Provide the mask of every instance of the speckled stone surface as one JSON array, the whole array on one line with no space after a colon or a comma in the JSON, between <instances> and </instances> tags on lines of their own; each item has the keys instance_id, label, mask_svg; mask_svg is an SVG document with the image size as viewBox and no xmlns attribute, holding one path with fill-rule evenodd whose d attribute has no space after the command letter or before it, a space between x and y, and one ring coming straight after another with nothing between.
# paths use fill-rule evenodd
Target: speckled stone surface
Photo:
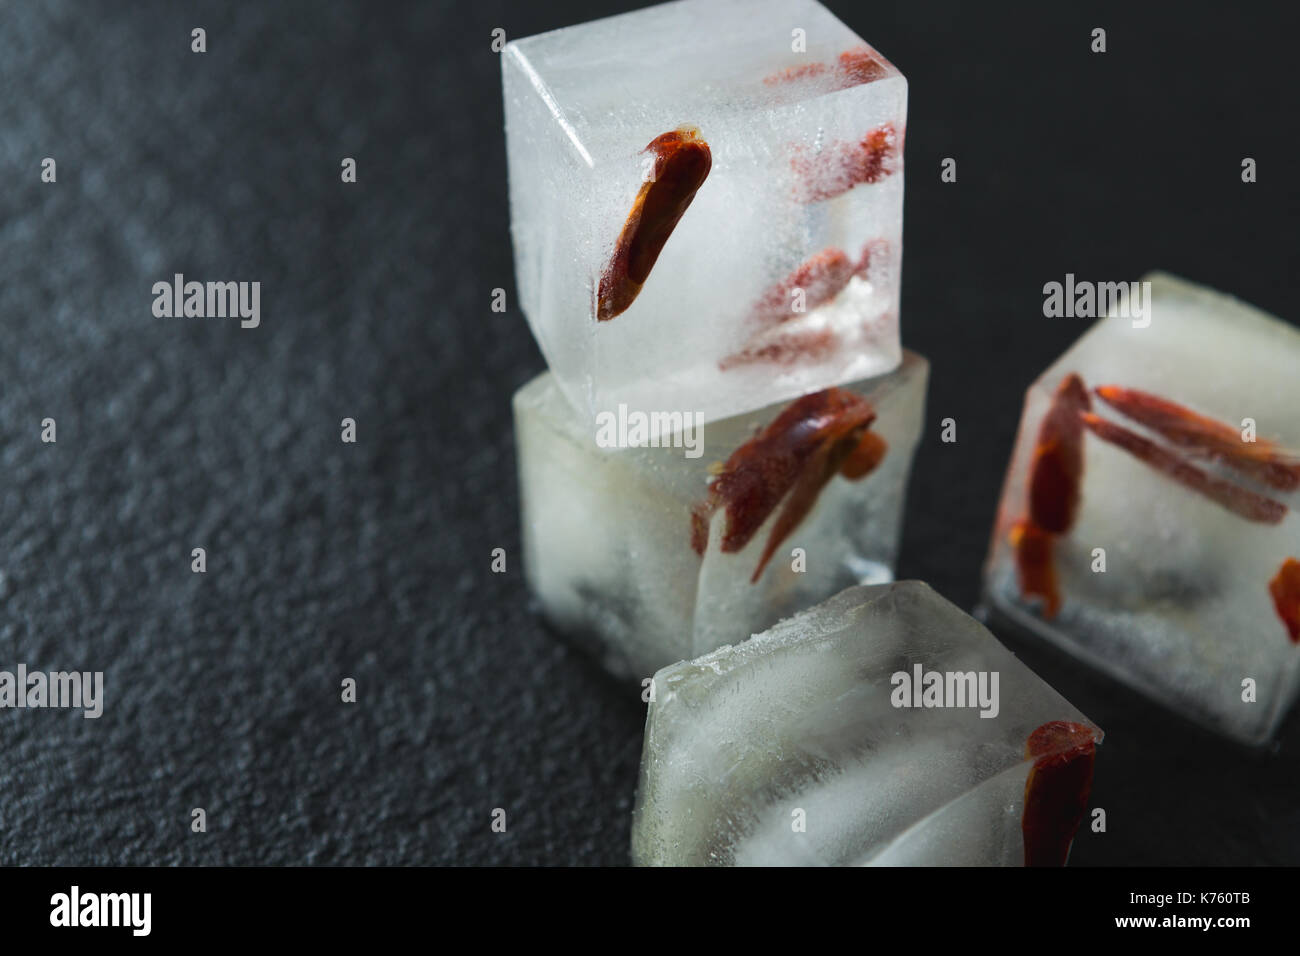
<instances>
[{"instance_id":1,"label":"speckled stone surface","mask_svg":"<svg viewBox=\"0 0 1300 956\"><path fill-rule=\"evenodd\" d=\"M494 26L518 37L613 11L611 4L205 4L146 2L121 8L50 0L0 12L0 668L104 670L105 713L96 721L63 711L0 710L0 864L625 864L643 716L638 687L620 686L538 624L520 575L510 393L543 367L520 315L490 311L493 288L513 293L497 56L489 49ZM1041 10L1041 22L929 3L879 14L834 1L829 5L893 59L911 79L903 341L933 360L929 430L918 460L900 570L970 608L1023 389L1083 328L1041 316L1041 284L1064 275L1130 279L1155 266L1228 290L1293 319L1294 124L1281 122L1262 91L1290 88L1288 34L1261 13ZM1007 634L1011 648L1107 730L1093 803L1108 809L1108 832L1080 835L1075 863L1300 863L1296 720L1275 755L1251 756L1205 738L1052 653ZM261 327L242 330L235 319L154 318L151 286L179 272L192 279L261 281ZM1088 32L1104 18L1112 52L1089 54ZM1231 71L1208 70L1198 51L1210 37ZM1258 158L1260 182L1240 183L1241 157ZM340 183L341 157L358 159L358 183ZM957 418L958 443L940 443L938 421ZM958 183L939 182L943 156L958 158ZM207 29L209 53L190 53L192 27ZM57 184L39 182L43 157L57 160ZM192 808L207 810L208 833L190 832ZM340 702L343 678L356 678L359 702ZM207 549L207 573L190 572L193 547ZM340 442L342 418L357 420L358 442ZM57 420L57 444L39 441L45 417ZM490 572L495 547L507 549L507 573ZM496 807L508 814L504 835L489 828Z\"/></svg>"}]
</instances>

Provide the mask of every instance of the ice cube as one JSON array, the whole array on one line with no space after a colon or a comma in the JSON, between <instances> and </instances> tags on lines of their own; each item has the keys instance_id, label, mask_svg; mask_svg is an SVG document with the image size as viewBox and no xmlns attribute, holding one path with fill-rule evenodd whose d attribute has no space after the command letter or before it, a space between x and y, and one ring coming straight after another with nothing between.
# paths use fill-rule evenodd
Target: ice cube
<instances>
[{"instance_id":1,"label":"ice cube","mask_svg":"<svg viewBox=\"0 0 1300 956\"><path fill-rule=\"evenodd\" d=\"M1186 716L1245 743L1262 744L1272 735L1300 684L1300 521L1295 513L1300 467L1287 450L1300 451L1300 331L1235 299L1163 274L1151 274L1149 321L1115 315L1095 323L1028 391L985 570L986 597L996 610Z\"/></svg>"},{"instance_id":2,"label":"ice cube","mask_svg":"<svg viewBox=\"0 0 1300 956\"><path fill-rule=\"evenodd\" d=\"M596 647L608 668L621 675L646 678L663 666L745 638L853 583L892 580L907 477L921 428L928 367L923 358L908 352L902 365L890 374L702 426L696 451L670 443L687 444L693 428L658 436L659 446L602 447L593 428L562 398L552 373L543 374L519 390L514 399L520 484L525 575L548 620L558 629ZM884 453L873 469L856 454L845 457L856 442L856 451ZM874 410L876 418L863 430L863 409ZM811 506L800 518L800 503Z\"/></svg>"},{"instance_id":3,"label":"ice cube","mask_svg":"<svg viewBox=\"0 0 1300 956\"><path fill-rule=\"evenodd\" d=\"M512 230L520 303L560 389L589 419L624 402L632 408L700 412L708 420L728 417L805 393L887 372L901 361L898 324L906 80L892 65L813 0L683 0L508 43L502 56Z\"/></svg>"},{"instance_id":4,"label":"ice cube","mask_svg":"<svg viewBox=\"0 0 1300 956\"><path fill-rule=\"evenodd\" d=\"M853 587L743 643L664 668L656 674L646 727L632 838L633 862L643 865L794 865L827 864L1004 865L1063 863L1086 806L1098 729L998 643L985 628L919 581Z\"/></svg>"}]
</instances>

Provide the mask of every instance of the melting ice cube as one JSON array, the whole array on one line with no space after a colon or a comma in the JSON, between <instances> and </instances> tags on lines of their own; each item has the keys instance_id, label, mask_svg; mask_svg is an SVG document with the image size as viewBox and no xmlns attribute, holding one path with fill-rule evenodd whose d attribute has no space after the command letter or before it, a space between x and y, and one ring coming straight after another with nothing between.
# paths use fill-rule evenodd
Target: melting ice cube
<instances>
[{"instance_id":1,"label":"melting ice cube","mask_svg":"<svg viewBox=\"0 0 1300 956\"><path fill-rule=\"evenodd\" d=\"M625 403L635 409L684 408L713 421L812 391L887 372L901 361L898 325L906 81L884 58L813 0L683 0L511 42L502 54L512 231L522 309L562 392L587 418Z\"/></svg>"},{"instance_id":2,"label":"melting ice cube","mask_svg":"<svg viewBox=\"0 0 1300 956\"><path fill-rule=\"evenodd\" d=\"M1244 742L1261 744L1272 735L1300 686L1300 494L1300 331L1235 299L1163 274L1151 275L1149 324L1118 315L1100 320L1028 390L985 569L987 598L997 610L1186 716Z\"/></svg>"},{"instance_id":3,"label":"melting ice cube","mask_svg":"<svg viewBox=\"0 0 1300 956\"><path fill-rule=\"evenodd\" d=\"M1099 730L999 644L985 628L920 582L853 587L745 642L658 671L648 715L633 830L633 860L639 864L855 864L978 865L1062 864L1086 809Z\"/></svg>"},{"instance_id":4,"label":"melting ice cube","mask_svg":"<svg viewBox=\"0 0 1300 956\"><path fill-rule=\"evenodd\" d=\"M849 585L891 580L912 454L921 430L928 364L913 353L892 373L693 429L642 436L659 444L604 448L596 437L632 439L637 420L611 416L594 428L565 401L552 374L541 375L516 393L514 401L520 481L525 574L547 617L558 629L594 644L609 669L626 676L648 677L662 666L743 639Z\"/></svg>"}]
</instances>

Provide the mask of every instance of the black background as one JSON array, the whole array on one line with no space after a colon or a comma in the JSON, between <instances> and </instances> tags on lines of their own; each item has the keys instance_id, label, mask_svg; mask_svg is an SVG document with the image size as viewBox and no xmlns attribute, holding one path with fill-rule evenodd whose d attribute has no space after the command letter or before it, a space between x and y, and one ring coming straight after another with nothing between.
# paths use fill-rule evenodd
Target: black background
<instances>
[{"instance_id":1,"label":"black background","mask_svg":"<svg viewBox=\"0 0 1300 956\"><path fill-rule=\"evenodd\" d=\"M543 364L519 312L492 313L492 289L513 291L498 58L489 47L495 26L516 38L635 6L610 3L52 3L5 5L0 30L0 666L106 671L106 712L98 721L56 710L0 712L0 863L625 863L643 714L638 688L621 686L540 628L522 581L509 399ZM1042 317L1042 284L1064 278L1131 280L1158 266L1295 319L1295 38L1266 6L876 3L827 4L910 78L903 341L933 362L926 436L915 466L899 576L921 578L970 609L1025 386L1084 330L1086 321ZM1079 835L1074 864L1300 863L1296 718L1274 754L1247 754L1204 736L1051 651L1002 634L1025 660L1107 730L1092 802L1108 809L1108 833ZM151 285L172 276L261 281L263 322L153 318ZM358 679L360 703L339 703L342 677ZM340 183L341 157L358 159L358 184ZM958 443L940 444L938 421L957 418ZM190 548L207 548L208 574L190 573ZM940 183L940 159L958 158L958 183ZM507 575L489 573L493 547L511 555ZM357 419L359 443L338 441L343 416ZM58 444L40 443L40 420L58 420ZM192 27L208 30L208 53L190 53ZM208 833L190 833L191 808L207 809ZM44 156L58 160L58 183L39 182ZM1259 182L1241 183L1242 157L1258 160ZM1088 50L1095 26L1109 32L1104 56ZM507 834L488 829L494 807L508 810Z\"/></svg>"}]
</instances>

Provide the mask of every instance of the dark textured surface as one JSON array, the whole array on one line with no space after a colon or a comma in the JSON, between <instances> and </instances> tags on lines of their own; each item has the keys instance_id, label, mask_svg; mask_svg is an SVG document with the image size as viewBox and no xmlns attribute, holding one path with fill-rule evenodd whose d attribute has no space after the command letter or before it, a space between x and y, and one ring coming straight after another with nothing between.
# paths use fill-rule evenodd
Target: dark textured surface
<instances>
[{"instance_id":1,"label":"dark textured surface","mask_svg":"<svg viewBox=\"0 0 1300 956\"><path fill-rule=\"evenodd\" d=\"M519 315L490 312L492 288L512 289L497 56L488 47L493 26L517 37L608 13L613 4L369 4L48 3L0 10L0 666L106 671L106 709L99 721L56 710L0 712L0 863L625 863L643 711L636 688L619 687L539 628L520 576L509 395L543 366ZM977 600L979 569L1024 386L1082 330L1082 321L1041 317L1041 284L1064 275L1119 280L1161 266L1293 318L1296 131L1282 94L1294 88L1288 33L1262 13L1042 8L1031 17L926 4L830 3L839 15L888 54L911 79L904 341L933 360L929 429L918 463L899 574L926 579L965 608ZM1080 837L1075 863L1300 863L1296 720L1276 755L1247 756L1186 729L1070 662L1008 636L1012 648L1108 730L1093 801L1109 810L1110 832ZM261 280L263 323L152 317L152 284L179 271L199 280ZM1088 32L1106 26L1111 53L1090 55ZM958 444L938 443L938 420L957 417ZM959 183L938 182L942 156L959 158ZM358 158L359 183L339 182L341 157ZM339 703L342 677L358 679L360 703ZM1239 182L1244 155L1260 161L1260 183ZM191 27L207 28L209 53L189 53ZM190 809L207 809L209 833L189 833ZM39 183L42 157L58 160L58 184ZM508 549L508 574L489 573L492 548ZM207 548L208 573L190 573L190 548ZM358 444L338 441L343 416L358 421ZM38 440L43 417L58 420L58 444ZM489 832L493 807L508 810L508 833Z\"/></svg>"}]
</instances>

